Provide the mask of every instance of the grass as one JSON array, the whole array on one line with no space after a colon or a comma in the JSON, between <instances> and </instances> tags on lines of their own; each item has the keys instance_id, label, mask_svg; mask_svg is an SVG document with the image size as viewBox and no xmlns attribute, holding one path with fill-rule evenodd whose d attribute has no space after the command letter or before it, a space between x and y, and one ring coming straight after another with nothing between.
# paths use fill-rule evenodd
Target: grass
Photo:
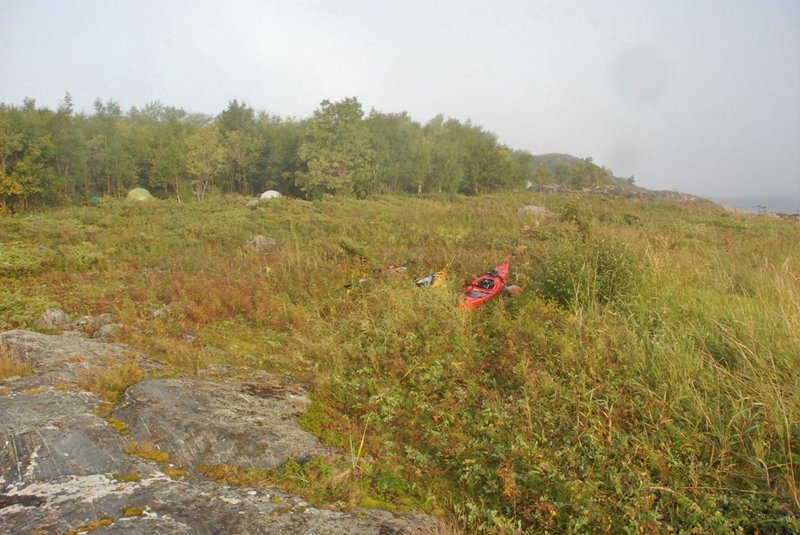
<instances>
[{"instance_id":1,"label":"grass","mask_svg":"<svg viewBox=\"0 0 800 535\"><path fill-rule=\"evenodd\" d=\"M81 373L78 385L82 388L98 395L106 402L117 402L128 387L142 380L144 374L137 364L121 362L116 363L111 362L103 366L92 365L89 370Z\"/></svg>"},{"instance_id":2,"label":"grass","mask_svg":"<svg viewBox=\"0 0 800 535\"><path fill-rule=\"evenodd\" d=\"M15 377L29 375L32 370L30 365L26 362L22 362L18 359L13 357L3 346L0 346L0 380Z\"/></svg>"},{"instance_id":3,"label":"grass","mask_svg":"<svg viewBox=\"0 0 800 535\"><path fill-rule=\"evenodd\" d=\"M408 484L401 481L395 473L387 472L376 478L352 468L346 460L316 458L302 465L291 459L276 469L254 469L220 464L211 466L200 465L197 471L212 480L231 485L260 488L279 488L287 492L300 494L312 504L334 506L341 509L378 508L393 510L407 510L419 508L420 504L404 492L399 495L392 489L401 483L404 487ZM280 497L274 496L275 502L280 501Z\"/></svg>"},{"instance_id":4,"label":"grass","mask_svg":"<svg viewBox=\"0 0 800 535\"><path fill-rule=\"evenodd\" d=\"M236 484L274 484L321 504L417 508L444 516L470 533L709 532L783 533L800 530L800 385L800 226L791 222L725 212L709 207L583 196L547 196L527 192L489 197L339 199L311 202L284 199L258 211L244 208L244 198L228 197L205 203L108 204L0 218L0 237L14 249L0 282L15 312L2 327L30 327L42 303L57 303L71 315L113 312L126 327L121 337L169 367L190 374L210 365L221 364L291 375L315 385L311 407L302 425L344 453L345 459L259 472L233 466L206 467L210 477ZM512 261L510 279L523 287L523 292L469 312L458 307L460 285L508 258ZM111 399L135 378L122 369L92 378L96 390ZM448 281L438 289L414 287L413 280L449 264ZM246 243L257 234L275 238L276 248L255 254ZM530 203L546 207L554 216L516 215L517 208ZM407 274L387 270L406 263ZM153 313L168 304L170 314Z\"/></svg>"}]
</instances>

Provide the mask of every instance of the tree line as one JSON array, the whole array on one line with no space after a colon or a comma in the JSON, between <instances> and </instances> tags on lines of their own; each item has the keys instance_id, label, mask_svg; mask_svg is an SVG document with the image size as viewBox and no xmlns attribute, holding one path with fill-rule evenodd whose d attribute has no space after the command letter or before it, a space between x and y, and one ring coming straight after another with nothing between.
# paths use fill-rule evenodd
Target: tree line
<instances>
[{"instance_id":1,"label":"tree line","mask_svg":"<svg viewBox=\"0 0 800 535\"><path fill-rule=\"evenodd\" d=\"M0 104L0 209L5 210L39 204L52 205L83 200L94 195L124 196L132 187L145 187L158 196L204 199L210 190L254 195L272 188L288 195L316 199L328 194L362 197L385 193L421 194L428 192L478 194L523 185L529 181L587 185L610 180L610 173L587 160L553 170L534 164L535 157L526 151L513 150L498 142L495 135L470 122L436 116L423 126L404 113L384 113L373 110L366 115L356 97L334 102L324 100L308 119L299 120L271 115L233 99L218 116L195 114L156 102L123 113L118 102L95 100L93 114L76 113L69 92L55 110L37 107L34 99L24 99L22 106Z\"/></svg>"}]
</instances>

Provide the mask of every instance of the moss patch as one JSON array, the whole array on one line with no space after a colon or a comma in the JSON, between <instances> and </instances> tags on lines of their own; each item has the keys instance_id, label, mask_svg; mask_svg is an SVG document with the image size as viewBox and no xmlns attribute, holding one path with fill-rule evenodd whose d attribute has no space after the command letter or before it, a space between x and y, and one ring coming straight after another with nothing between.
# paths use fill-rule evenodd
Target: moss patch
<instances>
[{"instance_id":1,"label":"moss patch","mask_svg":"<svg viewBox=\"0 0 800 535\"><path fill-rule=\"evenodd\" d=\"M129 447L124 450L125 453L145 459L154 461L158 463L165 463L169 461L169 455L167 452L159 450L150 441L145 441L138 443L131 438L128 437Z\"/></svg>"},{"instance_id":2,"label":"moss patch","mask_svg":"<svg viewBox=\"0 0 800 535\"><path fill-rule=\"evenodd\" d=\"M111 526L117 519L111 516L110 518L104 518L78 528L69 530L64 535L77 535L94 531L102 527Z\"/></svg>"}]
</instances>

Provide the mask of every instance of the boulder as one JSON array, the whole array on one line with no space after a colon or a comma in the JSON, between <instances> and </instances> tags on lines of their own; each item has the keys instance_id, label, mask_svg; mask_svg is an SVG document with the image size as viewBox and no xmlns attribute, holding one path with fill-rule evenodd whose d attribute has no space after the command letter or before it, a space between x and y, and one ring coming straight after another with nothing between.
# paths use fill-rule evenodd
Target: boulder
<instances>
[{"instance_id":1,"label":"boulder","mask_svg":"<svg viewBox=\"0 0 800 535\"><path fill-rule=\"evenodd\" d=\"M34 323L34 327L38 329L49 330L56 330L66 328L69 324L71 320L70 316L61 309L59 308L49 308L43 312L40 318Z\"/></svg>"},{"instance_id":2,"label":"boulder","mask_svg":"<svg viewBox=\"0 0 800 535\"><path fill-rule=\"evenodd\" d=\"M283 197L281 193L275 190L267 190L261 194L259 198L262 199L271 199Z\"/></svg>"},{"instance_id":3,"label":"boulder","mask_svg":"<svg viewBox=\"0 0 800 535\"><path fill-rule=\"evenodd\" d=\"M92 334L92 338L101 342L113 342L116 337L123 329L123 325L116 323L108 323L100 327Z\"/></svg>"},{"instance_id":4,"label":"boulder","mask_svg":"<svg viewBox=\"0 0 800 535\"><path fill-rule=\"evenodd\" d=\"M68 328L75 331L79 331L88 335L93 335L100 327L115 322L115 317L111 314L105 313L97 316L83 316L71 321L67 327Z\"/></svg>"},{"instance_id":5,"label":"boulder","mask_svg":"<svg viewBox=\"0 0 800 535\"><path fill-rule=\"evenodd\" d=\"M157 319L161 318L162 319L170 317L172 312L172 308L170 304L165 304L154 310L151 314L152 318Z\"/></svg>"},{"instance_id":6,"label":"boulder","mask_svg":"<svg viewBox=\"0 0 800 535\"><path fill-rule=\"evenodd\" d=\"M270 237L266 237L262 235L257 235L252 238L247 244L247 246L254 251L259 253L268 251L274 248L277 244L276 240Z\"/></svg>"},{"instance_id":7,"label":"boulder","mask_svg":"<svg viewBox=\"0 0 800 535\"><path fill-rule=\"evenodd\" d=\"M520 215L529 215L546 216L552 214L545 208L540 206L532 205L526 205L517 209L516 213Z\"/></svg>"}]
</instances>

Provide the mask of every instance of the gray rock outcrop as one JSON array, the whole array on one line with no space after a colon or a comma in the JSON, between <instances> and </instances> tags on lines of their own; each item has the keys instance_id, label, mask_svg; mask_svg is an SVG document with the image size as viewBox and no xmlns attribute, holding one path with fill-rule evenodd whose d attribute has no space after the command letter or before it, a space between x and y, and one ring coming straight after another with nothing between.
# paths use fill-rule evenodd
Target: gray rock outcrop
<instances>
[{"instance_id":1,"label":"gray rock outcrop","mask_svg":"<svg viewBox=\"0 0 800 535\"><path fill-rule=\"evenodd\" d=\"M60 308L49 308L43 312L40 318L35 322L34 326L38 329L42 329L51 330L65 328L70 323L71 319L69 315Z\"/></svg>"},{"instance_id":2,"label":"gray rock outcrop","mask_svg":"<svg viewBox=\"0 0 800 535\"><path fill-rule=\"evenodd\" d=\"M97 316L83 316L71 321L68 327L72 330L80 332L89 335L93 335L99 328L112 323L117 319L111 314L105 313Z\"/></svg>"},{"instance_id":3,"label":"gray rock outcrop","mask_svg":"<svg viewBox=\"0 0 800 535\"><path fill-rule=\"evenodd\" d=\"M301 459L326 453L315 438L296 426L296 417L305 409L306 395L300 385L288 379L264 374L250 374L244 382L215 379L148 379L129 388L122 403L109 415L106 402L82 388L88 373L132 363L151 373L159 369L141 354L122 344L105 344L87 338L16 330L0 334L0 352L29 365L32 371L28 376L0 379L0 534L77 532L142 534L161 533L282 533L287 535L313 533L393 534L434 533L439 522L430 516L374 510L347 512L319 509L294 496L269 488L232 487L204 479L192 470L198 463L261 467L276 466L290 457ZM136 454L134 445L147 442L150 449L169 453L167 460L156 461ZM187 477L176 476L178 466L190 470Z\"/></svg>"},{"instance_id":4,"label":"gray rock outcrop","mask_svg":"<svg viewBox=\"0 0 800 535\"><path fill-rule=\"evenodd\" d=\"M99 327L92 335L93 339L103 342L112 342L115 338L123 329L123 325L116 323L109 323Z\"/></svg>"},{"instance_id":5,"label":"gray rock outcrop","mask_svg":"<svg viewBox=\"0 0 800 535\"><path fill-rule=\"evenodd\" d=\"M73 320L70 315L59 308L49 308L43 312L39 319L34 324L35 328L47 331L62 331L69 332L76 335L94 336L96 332L105 326L113 323L117 320L114 315L109 313L105 313L94 316L82 316Z\"/></svg>"},{"instance_id":6,"label":"gray rock outcrop","mask_svg":"<svg viewBox=\"0 0 800 535\"><path fill-rule=\"evenodd\" d=\"M160 450L167 452L172 460L184 468L200 465L228 464L249 468L276 468L291 458L303 463L313 457L328 453L314 436L297 426L296 417L305 410L308 398L299 388L280 384L273 376L261 374L257 380L244 383L204 381L195 379L157 379L144 381L129 388L126 392L122 407L112 415L127 424L131 437L138 441L148 441Z\"/></svg>"},{"instance_id":7,"label":"gray rock outcrop","mask_svg":"<svg viewBox=\"0 0 800 535\"><path fill-rule=\"evenodd\" d=\"M14 330L0 333L0 348L4 348L17 360L30 366L36 372L6 385L14 391L20 391L33 388L65 386L76 388L90 374L98 368L107 368L129 364L135 364L145 370L153 370L159 365L144 358L142 354L123 344L104 343L82 337L66 335L50 335L24 330Z\"/></svg>"}]
</instances>

